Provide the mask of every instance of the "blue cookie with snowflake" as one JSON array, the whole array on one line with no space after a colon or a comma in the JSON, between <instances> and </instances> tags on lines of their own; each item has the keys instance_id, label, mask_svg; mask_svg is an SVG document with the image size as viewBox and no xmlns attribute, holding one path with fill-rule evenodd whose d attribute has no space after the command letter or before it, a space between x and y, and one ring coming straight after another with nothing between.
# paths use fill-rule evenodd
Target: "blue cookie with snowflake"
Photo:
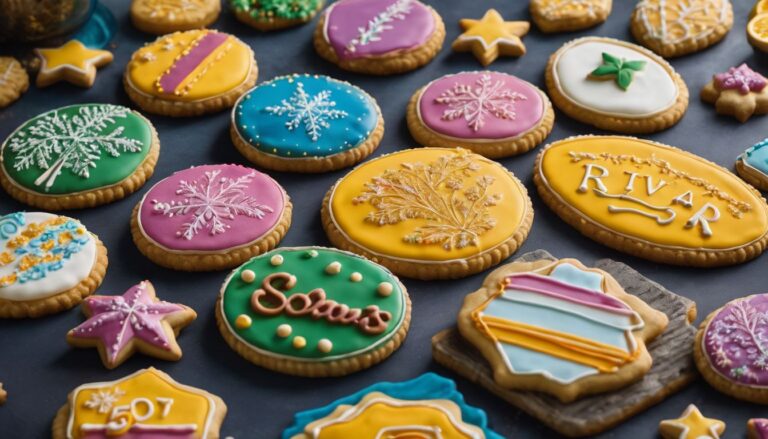
<instances>
[{"instance_id":1,"label":"blue cookie with snowflake","mask_svg":"<svg viewBox=\"0 0 768 439\"><path fill-rule=\"evenodd\" d=\"M375 99L359 88L348 83L325 76L304 74L278 77L255 87L241 97L233 109L231 133L234 144L241 153L252 162L262 167L274 170L296 172L326 172L350 166L364 159L378 147L384 132L384 122Z\"/></svg>"}]
</instances>

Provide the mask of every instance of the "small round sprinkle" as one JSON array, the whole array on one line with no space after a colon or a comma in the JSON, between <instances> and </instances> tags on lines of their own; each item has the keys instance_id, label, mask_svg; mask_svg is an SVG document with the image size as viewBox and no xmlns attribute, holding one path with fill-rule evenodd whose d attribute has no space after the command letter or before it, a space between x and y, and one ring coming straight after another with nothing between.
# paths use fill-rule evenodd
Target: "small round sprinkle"
<instances>
[{"instance_id":1,"label":"small round sprinkle","mask_svg":"<svg viewBox=\"0 0 768 439\"><path fill-rule=\"evenodd\" d=\"M361 273L357 272L353 272L350 276L350 281L355 282L359 282L363 280L363 277Z\"/></svg>"},{"instance_id":2,"label":"small round sprinkle","mask_svg":"<svg viewBox=\"0 0 768 439\"><path fill-rule=\"evenodd\" d=\"M341 267L342 269L341 263L337 262L339 261L334 261L327 265L325 269L325 272L329 274L337 274L341 272Z\"/></svg>"},{"instance_id":3,"label":"small round sprinkle","mask_svg":"<svg viewBox=\"0 0 768 439\"><path fill-rule=\"evenodd\" d=\"M242 280L247 283L251 283L255 280L256 276L254 271L250 270L244 270L241 274L241 280Z\"/></svg>"},{"instance_id":4,"label":"small round sprinkle","mask_svg":"<svg viewBox=\"0 0 768 439\"><path fill-rule=\"evenodd\" d=\"M333 346L333 344L330 340L326 339L320 339L318 343L317 347L320 352L324 353L328 353L332 350Z\"/></svg>"},{"instance_id":5,"label":"small round sprinkle","mask_svg":"<svg viewBox=\"0 0 768 439\"><path fill-rule=\"evenodd\" d=\"M294 337L292 342L292 346L297 349L301 349L305 347L306 345L306 340L305 338L300 336L295 336L297 337Z\"/></svg>"},{"instance_id":6,"label":"small round sprinkle","mask_svg":"<svg viewBox=\"0 0 768 439\"><path fill-rule=\"evenodd\" d=\"M309 250L306 254L307 257L310 258L315 258L320 254L315 250Z\"/></svg>"},{"instance_id":7,"label":"small round sprinkle","mask_svg":"<svg viewBox=\"0 0 768 439\"><path fill-rule=\"evenodd\" d=\"M276 332L276 333L279 337L284 338L288 337L292 332L292 327L288 324L282 324L277 327Z\"/></svg>"},{"instance_id":8,"label":"small round sprinkle","mask_svg":"<svg viewBox=\"0 0 768 439\"><path fill-rule=\"evenodd\" d=\"M377 289L377 293L382 296L386 297L390 296L393 290L393 286L391 283L387 282L382 282L378 285Z\"/></svg>"},{"instance_id":9,"label":"small round sprinkle","mask_svg":"<svg viewBox=\"0 0 768 439\"><path fill-rule=\"evenodd\" d=\"M270 260L271 265L276 266L277 266L281 265L284 261L284 260L283 256L278 254L279 255L274 255Z\"/></svg>"},{"instance_id":10,"label":"small round sprinkle","mask_svg":"<svg viewBox=\"0 0 768 439\"><path fill-rule=\"evenodd\" d=\"M235 326L239 329L245 329L249 328L252 324L252 320L248 315L242 314L236 318L235 322Z\"/></svg>"}]
</instances>

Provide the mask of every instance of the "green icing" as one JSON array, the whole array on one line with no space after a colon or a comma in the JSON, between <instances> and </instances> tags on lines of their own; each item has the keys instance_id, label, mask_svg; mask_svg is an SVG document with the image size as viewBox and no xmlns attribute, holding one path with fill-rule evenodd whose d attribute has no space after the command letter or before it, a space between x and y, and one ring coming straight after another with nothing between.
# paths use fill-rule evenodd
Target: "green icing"
<instances>
[{"instance_id":1,"label":"green icing","mask_svg":"<svg viewBox=\"0 0 768 439\"><path fill-rule=\"evenodd\" d=\"M128 177L138 168L150 151L152 140L152 134L148 122L127 107L105 104L84 104L64 107L47 112L30 119L9 136L2 148L2 165L7 175L18 185L28 190L43 194L60 195L92 190L116 184Z\"/></svg>"},{"instance_id":2,"label":"green icing","mask_svg":"<svg viewBox=\"0 0 768 439\"><path fill-rule=\"evenodd\" d=\"M603 63L590 73L590 76L595 78L612 77L616 83L622 90L626 91L631 84L635 72L641 71L645 68L646 62L641 60L627 60L613 56L613 55L603 52L602 57Z\"/></svg>"},{"instance_id":3,"label":"green icing","mask_svg":"<svg viewBox=\"0 0 768 439\"><path fill-rule=\"evenodd\" d=\"M332 249L307 247L278 249L252 259L234 271L223 290L222 310L231 331L255 348L296 359L332 359L373 349L391 337L400 327L404 317L405 305L404 294L396 277L386 269L354 254ZM260 287L265 276L279 272L287 272L297 277L295 288L284 292L287 298L296 293L306 293L316 288L324 288L327 298L354 308L364 308L372 304L391 313L392 317L385 332L375 335L367 334L359 330L357 326L332 323L306 315L288 317L284 313L273 316L264 316L253 311L250 305L251 294ZM237 329L234 322L243 313L252 318L252 325L246 329ZM381 282L390 282L394 288L388 297L379 296L376 289ZM321 353L316 346L322 338L328 339L334 344L330 353ZM290 336L283 338L276 335L276 328L282 324L289 324L293 329ZM341 263L341 272L335 275L327 274L324 269L335 260ZM307 344L302 350L292 347L292 341L295 336L305 337ZM252 271L257 275L253 282L247 283L241 279L241 272L247 269ZM278 266L272 265L271 258L278 254L284 257L284 262ZM352 282L349 275L358 271L364 278L359 282ZM318 252L316 257L308 256L311 250Z\"/></svg>"},{"instance_id":4,"label":"green icing","mask_svg":"<svg viewBox=\"0 0 768 439\"><path fill-rule=\"evenodd\" d=\"M231 8L238 12L247 12L252 18L262 21L270 21L276 18L287 20L304 20L312 16L318 9L320 0L230 0Z\"/></svg>"}]
</instances>

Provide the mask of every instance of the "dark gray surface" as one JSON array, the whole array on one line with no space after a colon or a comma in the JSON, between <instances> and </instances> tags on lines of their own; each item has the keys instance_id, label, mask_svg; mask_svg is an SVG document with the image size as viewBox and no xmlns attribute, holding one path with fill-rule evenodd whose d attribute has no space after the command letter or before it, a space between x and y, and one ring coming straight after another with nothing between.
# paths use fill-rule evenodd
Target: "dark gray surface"
<instances>
[{"instance_id":1,"label":"dark gray surface","mask_svg":"<svg viewBox=\"0 0 768 439\"><path fill-rule=\"evenodd\" d=\"M451 324L465 294L478 287L484 274L457 281L425 282L405 280L413 301L413 321L409 335L401 349L383 364L345 378L323 379L296 378L267 371L249 364L226 346L216 328L212 307L225 273L185 274L156 267L138 252L129 236L129 213L144 191L109 206L70 213L103 239L110 252L110 267L99 294L118 294L144 277L153 281L162 299L182 302L196 309L200 317L178 338L185 358L173 364L138 355L113 371L104 369L95 350L70 349L65 341L65 332L83 320L77 309L41 319L0 322L0 378L9 392L9 402L0 408L0 438L48 438L51 420L71 389L85 382L115 379L152 364L182 382L204 388L222 397L230 408L222 429L222 437L249 438L274 438L289 424L295 411L316 407L381 380L405 380L430 370L456 378L431 360L430 337ZM376 155L415 145L405 125L405 106L414 89L445 73L481 68L470 54L452 54L449 43L459 34L458 20L463 17L479 18L487 8L495 7L508 19L528 19L527 0L428 0L443 17L448 31L446 46L433 62L421 70L394 77L370 77L346 73L318 57L311 46L312 25L277 33L262 34L236 22L226 9L214 27L235 34L253 46L259 63L261 81L283 74L302 72L327 74L357 84L379 100L386 122L385 137ZM701 318L731 298L766 291L766 256L741 266L717 269L689 269L655 264L633 258L595 244L566 225L541 203L531 181L534 152L501 161L527 185L537 212L532 232L519 253L543 248L560 257L576 257L587 263L606 257L625 262L653 280L697 302ZM744 35L751 0L736 0L734 28L723 42L703 52L672 61L687 83L692 95L689 111L677 126L649 138L692 151L731 169L735 155L767 135L766 117L757 117L744 124L716 115L712 106L699 102L698 93L713 73L745 61L758 71L768 72L768 56L752 50ZM115 39L115 61L99 72L95 86L87 91L63 83L43 90L33 87L18 103L0 112L0 139L6 136L19 124L38 113L70 103L107 102L131 105L122 88L121 73L132 52L153 37L139 32L129 24L127 0L104 1L117 16L121 27ZM205 163L246 163L228 139L229 112L204 117L177 119L149 116L158 130L162 144L160 160L151 184L179 169ZM706 415L726 420L730 437L744 437L747 418L766 414L764 408L729 398L699 382L602 436L606 438L653 438L660 419L678 416L689 403L696 403ZM543 35L534 29L524 40L529 54L519 59L503 58L490 67L519 76L543 88L543 70L549 55L567 40L584 35L599 35L631 40L628 25L633 1L615 0L613 12L605 25L578 33ZM282 244L286 245L329 245L318 219L322 195L335 180L344 175L343 171L315 176L271 173L290 193L295 207L293 225ZM477 386L456 379L468 402L487 410L493 428L507 437L555 437L547 428ZM597 131L557 113L556 126L548 141ZM24 209L1 193L0 214ZM2 46L0 54L11 50Z\"/></svg>"}]
</instances>

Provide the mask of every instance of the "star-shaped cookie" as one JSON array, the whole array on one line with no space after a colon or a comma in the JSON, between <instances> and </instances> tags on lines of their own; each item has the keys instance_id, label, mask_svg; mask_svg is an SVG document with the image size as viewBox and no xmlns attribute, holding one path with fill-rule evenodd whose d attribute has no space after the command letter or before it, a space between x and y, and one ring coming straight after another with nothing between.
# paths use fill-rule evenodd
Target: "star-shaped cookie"
<instances>
[{"instance_id":1,"label":"star-shaped cookie","mask_svg":"<svg viewBox=\"0 0 768 439\"><path fill-rule=\"evenodd\" d=\"M176 341L179 332L196 318L196 313L190 307L158 300L152 285L148 280L132 287L121 296L93 296L86 299L83 305L83 312L89 319L67 333L67 341L72 345L78 347L97 347L104 365L110 369L117 367L136 351L162 359L174 361L181 358L182 352Z\"/></svg>"},{"instance_id":2,"label":"star-shaped cookie","mask_svg":"<svg viewBox=\"0 0 768 439\"><path fill-rule=\"evenodd\" d=\"M113 59L112 53L104 50L89 49L77 40L71 40L58 48L42 49L34 49L42 62L41 68L36 80L36 86L41 87L46 87L59 81L64 80L76 85L87 88L92 86L95 80L97 68L110 63Z\"/></svg>"},{"instance_id":3,"label":"star-shaped cookie","mask_svg":"<svg viewBox=\"0 0 768 439\"><path fill-rule=\"evenodd\" d=\"M505 21L498 11L490 8L481 19L460 19L460 25L464 32L453 42L452 49L458 52L471 51L484 67L494 62L501 55L518 57L525 54L526 50L521 37L527 34L530 28L530 23L526 21Z\"/></svg>"},{"instance_id":4,"label":"star-shaped cookie","mask_svg":"<svg viewBox=\"0 0 768 439\"><path fill-rule=\"evenodd\" d=\"M721 434L725 431L725 423L719 420L704 417L697 407L691 403L686 409L680 417L676 419L664 420L659 424L659 433L663 439L719 439Z\"/></svg>"},{"instance_id":5,"label":"star-shaped cookie","mask_svg":"<svg viewBox=\"0 0 768 439\"><path fill-rule=\"evenodd\" d=\"M745 122L753 115L768 114L768 79L750 68L745 63L737 67L732 67L726 72L715 74L710 82L704 86L701 92L701 99L706 102L714 104L718 114L731 115L741 122Z\"/></svg>"}]
</instances>

